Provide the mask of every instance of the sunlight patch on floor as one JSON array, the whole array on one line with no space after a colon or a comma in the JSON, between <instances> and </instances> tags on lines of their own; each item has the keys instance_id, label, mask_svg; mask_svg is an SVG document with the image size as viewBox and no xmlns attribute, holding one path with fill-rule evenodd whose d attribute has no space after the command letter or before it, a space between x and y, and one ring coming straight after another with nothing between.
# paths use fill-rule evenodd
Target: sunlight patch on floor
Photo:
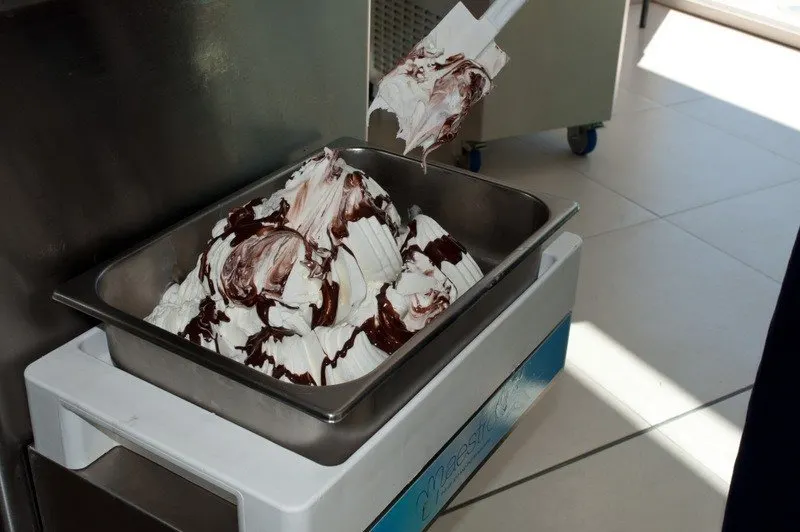
<instances>
[{"instance_id":1,"label":"sunlight patch on floor","mask_svg":"<svg viewBox=\"0 0 800 532\"><path fill-rule=\"evenodd\" d=\"M800 130L800 105L787 105L787 102L797 102L800 94L800 51L788 48L741 33L680 12L671 11L657 28L637 66L794 129Z\"/></svg>"},{"instance_id":2,"label":"sunlight patch on floor","mask_svg":"<svg viewBox=\"0 0 800 532\"><path fill-rule=\"evenodd\" d=\"M647 364L642 359L589 322L584 321L573 324L571 332L568 359L577 370L571 374L590 390L602 398L601 390L610 393L634 410L646 420L652 423L658 420L661 405L668 401L671 406L679 404L681 411L689 411L702 405L697 399L679 385ZM700 430L695 431L696 437L683 435L671 438L657 430L649 435L656 441L662 442L667 438L678 445L685 454L671 452L687 466L721 493L726 495L729 483L732 462L730 457L720 459L719 449L736 449L741 436L741 429L712 409L705 409L688 416L697 416L701 423ZM620 414L635 423L630 411L619 410ZM664 445L664 449L671 450L672 446Z\"/></svg>"}]
</instances>

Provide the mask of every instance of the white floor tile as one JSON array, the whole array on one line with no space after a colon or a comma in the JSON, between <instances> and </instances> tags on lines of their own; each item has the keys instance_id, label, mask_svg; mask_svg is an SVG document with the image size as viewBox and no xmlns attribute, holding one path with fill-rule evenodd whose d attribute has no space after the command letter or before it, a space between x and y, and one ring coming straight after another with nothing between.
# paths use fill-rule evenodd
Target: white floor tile
<instances>
[{"instance_id":1,"label":"white floor tile","mask_svg":"<svg viewBox=\"0 0 800 532\"><path fill-rule=\"evenodd\" d=\"M652 3L647 28L641 30L638 26L639 20L640 6L632 6L629 13L622 63L620 73L620 87L630 92L662 105L669 105L704 98L707 94L668 78L652 72L639 66L649 44L656 35L660 26L667 17L670 11L662 6Z\"/></svg>"},{"instance_id":2,"label":"white floor tile","mask_svg":"<svg viewBox=\"0 0 800 532\"><path fill-rule=\"evenodd\" d=\"M657 220L584 240L581 271L568 353L569 360L650 423L661 422L753 382L778 292L777 283L665 221Z\"/></svg>"},{"instance_id":3,"label":"white floor tile","mask_svg":"<svg viewBox=\"0 0 800 532\"><path fill-rule=\"evenodd\" d=\"M636 113L616 115L600 132L597 149L587 157L570 159L568 163L585 175L615 191L645 208L662 216L800 178L800 166L768 151L668 108L657 108Z\"/></svg>"},{"instance_id":4,"label":"white floor tile","mask_svg":"<svg viewBox=\"0 0 800 532\"><path fill-rule=\"evenodd\" d=\"M458 504L487 492L543 470L649 426L640 417L574 367L568 362L567 369L528 413L523 418L518 426L456 498L452 504Z\"/></svg>"},{"instance_id":5,"label":"white floor tile","mask_svg":"<svg viewBox=\"0 0 800 532\"><path fill-rule=\"evenodd\" d=\"M636 112L659 107L658 103L643 96L636 94L625 88L620 87L617 92L613 109L613 115Z\"/></svg>"},{"instance_id":6,"label":"white floor tile","mask_svg":"<svg viewBox=\"0 0 800 532\"><path fill-rule=\"evenodd\" d=\"M800 131L797 127L791 127L761 116L754 112L714 98L708 98L700 100L673 105L673 109L737 136L791 160L800 163Z\"/></svg>"},{"instance_id":7,"label":"white floor tile","mask_svg":"<svg viewBox=\"0 0 800 532\"><path fill-rule=\"evenodd\" d=\"M653 214L605 187L594 182L564 164L566 160L576 157L570 153L555 151L542 140L543 134L519 138L514 142L503 141L503 146L491 142L487 147L481 173L501 183L521 189L534 194L549 194L577 201L581 207L580 213L567 224L566 229L585 237L632 225L655 218Z\"/></svg>"},{"instance_id":8,"label":"white floor tile","mask_svg":"<svg viewBox=\"0 0 800 532\"><path fill-rule=\"evenodd\" d=\"M709 96L794 128L800 130L800 106L796 105L797 95L800 91L800 51L748 35L742 32L676 11L668 11L664 18L647 31L653 32L643 49L641 42L629 42L626 51L630 50L632 43L641 56L636 62L637 71L646 71ZM638 59L632 53L631 61Z\"/></svg>"},{"instance_id":9,"label":"white floor tile","mask_svg":"<svg viewBox=\"0 0 800 532\"><path fill-rule=\"evenodd\" d=\"M620 85L629 91L645 97L650 100L662 105L670 105L704 98L706 94L687 86L655 73L643 69L634 64L623 68L620 72Z\"/></svg>"},{"instance_id":10,"label":"white floor tile","mask_svg":"<svg viewBox=\"0 0 800 532\"><path fill-rule=\"evenodd\" d=\"M717 532L720 528L725 498L714 480L708 481L709 473L681 449L659 434L651 433L633 439L580 461L441 517L431 528L432 532L534 531L539 532L587 531L642 532L674 532L678 531Z\"/></svg>"},{"instance_id":11,"label":"white floor tile","mask_svg":"<svg viewBox=\"0 0 800 532\"><path fill-rule=\"evenodd\" d=\"M751 392L746 392L661 426L658 430L710 471L718 476L726 485L730 483L745 420Z\"/></svg>"},{"instance_id":12,"label":"white floor tile","mask_svg":"<svg viewBox=\"0 0 800 532\"><path fill-rule=\"evenodd\" d=\"M778 281L782 280L800 224L800 182L793 182L671 216L668 220L707 242Z\"/></svg>"},{"instance_id":13,"label":"white floor tile","mask_svg":"<svg viewBox=\"0 0 800 532\"><path fill-rule=\"evenodd\" d=\"M561 171L568 167L569 160L575 156L567 150L559 149L567 146L565 129L558 136L558 129L555 133L561 141L561 145L555 145L551 139L552 132L541 132L521 137L507 138L489 142L482 150L482 167L479 173L491 178L518 178L524 181L526 177L535 177Z\"/></svg>"}]
</instances>

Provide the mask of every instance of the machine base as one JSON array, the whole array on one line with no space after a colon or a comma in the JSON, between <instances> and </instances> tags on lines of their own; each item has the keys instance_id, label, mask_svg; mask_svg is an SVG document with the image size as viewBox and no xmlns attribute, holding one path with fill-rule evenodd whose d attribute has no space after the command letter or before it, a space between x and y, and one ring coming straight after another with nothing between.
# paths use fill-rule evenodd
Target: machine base
<instances>
[{"instance_id":1,"label":"machine base","mask_svg":"<svg viewBox=\"0 0 800 532\"><path fill-rule=\"evenodd\" d=\"M569 315L510 377L448 443L429 464L399 496L370 529L372 532L413 531L423 530L459 491L513 429L519 420L547 389L564 366L570 323Z\"/></svg>"},{"instance_id":2,"label":"machine base","mask_svg":"<svg viewBox=\"0 0 800 532\"><path fill-rule=\"evenodd\" d=\"M112 365L104 333L96 328L33 363L25 373L34 438L34 451L77 477L92 471L118 448L137 455L143 463L162 468L235 505L238 532L271 531L312 532L350 532L363 529L412 531L425 528L487 457L563 366L570 314L575 298L581 242L580 238L565 232L546 248L537 280L344 463L336 466L322 466ZM130 502L123 490L142 475L128 475L118 468L105 468L102 489Z\"/></svg>"}]
</instances>

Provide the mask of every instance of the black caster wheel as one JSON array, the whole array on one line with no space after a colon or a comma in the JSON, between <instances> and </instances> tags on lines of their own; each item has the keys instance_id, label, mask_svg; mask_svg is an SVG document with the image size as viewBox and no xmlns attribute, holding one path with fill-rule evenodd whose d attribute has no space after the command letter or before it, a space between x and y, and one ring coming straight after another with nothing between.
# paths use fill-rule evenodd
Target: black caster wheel
<instances>
[{"instance_id":1,"label":"black caster wheel","mask_svg":"<svg viewBox=\"0 0 800 532\"><path fill-rule=\"evenodd\" d=\"M570 147L573 153L580 156L584 156L589 154L596 148L598 139L597 130L595 126L578 126L568 128L567 133L567 139Z\"/></svg>"}]
</instances>

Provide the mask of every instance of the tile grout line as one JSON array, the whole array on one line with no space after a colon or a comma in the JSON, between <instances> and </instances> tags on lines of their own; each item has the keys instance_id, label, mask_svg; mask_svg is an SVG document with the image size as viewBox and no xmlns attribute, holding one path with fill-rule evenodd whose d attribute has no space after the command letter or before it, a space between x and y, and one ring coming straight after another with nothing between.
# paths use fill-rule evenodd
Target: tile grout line
<instances>
[{"instance_id":1,"label":"tile grout line","mask_svg":"<svg viewBox=\"0 0 800 532\"><path fill-rule=\"evenodd\" d=\"M641 205L626 195L593 178L586 173L579 167L568 162L563 162L562 165L567 168L579 174L593 183L608 191L621 197L647 212L657 218L661 218L661 215L642 205ZM640 110L629 113L625 115L641 114L665 108L660 103L659 106ZM556 148L548 142L550 149ZM585 158L591 157L591 154L584 156ZM598 143L600 142L601 138L598 138ZM613 121L613 114L611 119Z\"/></svg>"},{"instance_id":2,"label":"tile grout line","mask_svg":"<svg viewBox=\"0 0 800 532\"><path fill-rule=\"evenodd\" d=\"M669 105L668 107L684 116L704 125L711 127L740 140L748 143L756 147L766 151L786 161L795 165L800 165L800 161L793 160L780 153L779 153L768 147L758 144L738 133L731 131L725 130L707 121L683 111L677 108L677 106L688 103L693 103L697 100L692 100L685 102L681 102ZM768 122L792 129L766 117L751 112L737 105L715 97L708 97L731 106L746 113L752 114Z\"/></svg>"},{"instance_id":3,"label":"tile grout line","mask_svg":"<svg viewBox=\"0 0 800 532\"><path fill-rule=\"evenodd\" d=\"M604 184L593 178L579 168L572 166L569 167L577 172L587 179L594 183L619 196L635 205L650 214L656 218L661 218L661 215L642 205L638 203L629 197L622 193Z\"/></svg>"},{"instance_id":4,"label":"tile grout line","mask_svg":"<svg viewBox=\"0 0 800 532\"><path fill-rule=\"evenodd\" d=\"M662 215L637 202L624 194L593 178L578 167L567 163L562 164L577 172L594 183L622 197L658 218L662 218L701 208L725 201L734 199L758 192L771 189L780 186L800 182L800 175L781 182L744 192L737 193L732 196L715 200L670 213ZM798 162L787 158L769 149L737 135L675 109L674 106L704 99L717 99L710 96L705 96L696 99L670 104L660 104L656 107L644 109L624 114L628 115L645 113L662 109L669 109L695 122L711 128L724 135L730 136L777 157L795 166L800 166ZM646 96L636 93L640 96L647 98Z\"/></svg>"},{"instance_id":5,"label":"tile grout line","mask_svg":"<svg viewBox=\"0 0 800 532\"><path fill-rule=\"evenodd\" d=\"M769 280L780 285L782 285L782 281L776 279L766 273L747 263L715 245L707 241L675 223L667 218L662 218L662 220L692 237L716 250L720 252L751 270L763 276Z\"/></svg>"},{"instance_id":6,"label":"tile grout line","mask_svg":"<svg viewBox=\"0 0 800 532\"><path fill-rule=\"evenodd\" d=\"M780 284L783 282L779 280L732 255L726 251L703 239L665 217L641 221L627 226L612 229L588 236L580 236L585 241L597 237L607 235L615 232L633 228L646 224L658 221L662 221L667 223L671 226L683 232L693 238L730 258L770 281Z\"/></svg>"},{"instance_id":7,"label":"tile grout line","mask_svg":"<svg viewBox=\"0 0 800 532\"><path fill-rule=\"evenodd\" d=\"M659 217L666 218L686 213L695 210L715 205L719 203L742 198L749 195L767 191L783 186L797 184L800 180L800 176L791 180L766 186L749 192L740 193L733 196L720 199L699 205L679 210Z\"/></svg>"},{"instance_id":8,"label":"tile grout line","mask_svg":"<svg viewBox=\"0 0 800 532\"><path fill-rule=\"evenodd\" d=\"M768 191L783 186L800 183L800 177L754 190L737 194L733 196L716 200L663 215L657 213L640 204L618 191L613 189L594 179L576 167L567 166L595 184L621 197L647 212L655 218L648 219L628 225L611 229L587 236L581 236L586 239L607 234L658 220L663 220L721 252L774 281L779 282L778 280L733 256L673 222L668 218L695 210L715 205L723 202L742 198L748 195Z\"/></svg>"},{"instance_id":9,"label":"tile grout line","mask_svg":"<svg viewBox=\"0 0 800 532\"><path fill-rule=\"evenodd\" d=\"M638 437L653 432L670 423L676 421L701 410L705 409L749 391L753 389L753 384L750 384L670 418L634 432L564 461L487 492L445 509L441 512L440 516L452 513L479 502L568 466Z\"/></svg>"},{"instance_id":10,"label":"tile grout line","mask_svg":"<svg viewBox=\"0 0 800 532\"><path fill-rule=\"evenodd\" d=\"M698 96L689 98L685 100L678 101L667 104L660 104L663 106L668 108L672 108L674 106L690 103L692 103L707 99L714 99L714 97L698 89L694 89L694 88L683 85L677 82L673 81L673 83L687 87L701 94Z\"/></svg>"},{"instance_id":11,"label":"tile grout line","mask_svg":"<svg viewBox=\"0 0 800 532\"><path fill-rule=\"evenodd\" d=\"M593 183L608 191L621 197L642 209L653 216L653 218L599 232L588 236L580 235L584 240L609 234L618 231L635 227L658 220L662 220L687 234L740 263L755 272L774 282L781 283L781 281L745 262L688 230L669 219L671 217L731 200L742 198L749 195L767 191L783 186L794 184L800 182L800 177L788 181L770 185L754 190L738 194L667 214L661 215L637 203L632 199L594 179L576 167L560 161L554 161L561 168L576 172ZM646 112L657 108L636 111L636 113ZM516 185L510 185L521 190L526 190ZM711 128L715 127L707 124Z\"/></svg>"},{"instance_id":12,"label":"tile grout line","mask_svg":"<svg viewBox=\"0 0 800 532\"><path fill-rule=\"evenodd\" d=\"M594 179L580 169L567 163L559 161L554 161L555 165L561 169L575 172L605 190L622 198L650 214L653 218L610 229L589 235L580 235L584 240L608 234L613 232L631 228L658 220L664 220L679 229L755 271L776 282L781 282L770 275L748 264L718 247L703 239L672 221L668 218L728 201L742 198L749 195L768 191L780 187L800 183L800 177L734 195L662 215L651 210L618 191ZM517 184L508 182L504 177L494 177L486 176L489 180L529 193L534 193ZM653 109L646 109L634 112L639 113L648 111ZM515 144L522 141L516 138L512 138Z\"/></svg>"},{"instance_id":13,"label":"tile grout line","mask_svg":"<svg viewBox=\"0 0 800 532\"><path fill-rule=\"evenodd\" d=\"M646 69L641 69L642 71L658 77L671 83L696 92L698 95L675 101L668 103L664 103L657 100L651 96L635 90L627 85L620 84L621 87L631 93L656 103L660 108L670 108L678 105L695 102L706 99L714 99L715 97L698 89L693 88L655 73L647 71ZM636 65L632 65L632 69L641 68ZM656 108L651 108L643 110L650 110ZM638 59L641 60L643 56Z\"/></svg>"},{"instance_id":14,"label":"tile grout line","mask_svg":"<svg viewBox=\"0 0 800 532\"><path fill-rule=\"evenodd\" d=\"M659 218L652 218L650 219L644 220L620 227L610 229L603 231L587 236L580 235L584 241L590 239L601 236L607 235L614 232L634 228L646 224L658 221L661 219Z\"/></svg>"}]
</instances>

